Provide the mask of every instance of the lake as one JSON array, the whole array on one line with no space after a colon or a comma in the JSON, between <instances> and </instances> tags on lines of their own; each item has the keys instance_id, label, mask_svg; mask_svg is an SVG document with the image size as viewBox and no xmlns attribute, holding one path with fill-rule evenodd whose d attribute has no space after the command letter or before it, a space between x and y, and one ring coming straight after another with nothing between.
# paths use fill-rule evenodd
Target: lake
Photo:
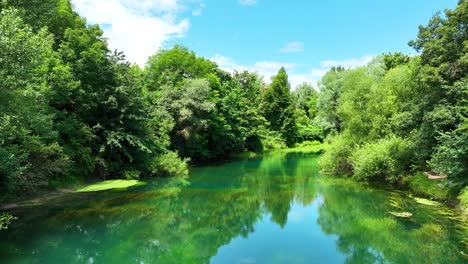
<instances>
[{"instance_id":1,"label":"lake","mask_svg":"<svg viewBox=\"0 0 468 264\"><path fill-rule=\"evenodd\" d=\"M259 158L243 159L220 164L192 168L188 186L181 186L170 180L150 180L147 185L121 190L70 194L42 205L19 208L11 212L19 217L8 230L0 232L0 263L221 263L225 264L290 263L468 263L461 253L467 254L468 235L466 225L459 221L455 212L442 206L437 207L419 204L405 192L397 192L373 187L347 179L320 174L318 168L319 156L303 153L276 153ZM413 215L408 218L394 216L389 212L409 212Z\"/></svg>"}]
</instances>

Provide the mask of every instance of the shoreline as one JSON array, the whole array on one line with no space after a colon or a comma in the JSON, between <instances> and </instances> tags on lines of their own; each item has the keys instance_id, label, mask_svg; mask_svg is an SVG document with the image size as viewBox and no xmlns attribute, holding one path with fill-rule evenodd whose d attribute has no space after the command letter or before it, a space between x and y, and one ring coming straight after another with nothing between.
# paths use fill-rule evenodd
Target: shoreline
<instances>
[{"instance_id":1,"label":"shoreline","mask_svg":"<svg viewBox=\"0 0 468 264\"><path fill-rule=\"evenodd\" d=\"M72 184L63 188L47 191L43 191L40 193L15 200L13 199L0 204L0 212L9 213L7 212L22 207L35 206L68 195L76 193L76 190L96 183L105 182L102 180L97 181L96 180L88 182L84 181ZM439 197L430 193L415 189L408 181L409 178L416 177L421 173L417 173L412 176L408 176L395 183L389 185L376 182L375 187L388 190L404 191L413 196L419 197L439 202L446 206L455 210L464 218L467 218L468 212L464 210L460 207L461 202L458 197ZM229 159L216 162L197 164L191 166L203 166L209 164L223 163L238 159L256 158L273 153L306 153L319 155L323 153L325 146L324 144L317 144L317 145L302 147L295 147L283 149L277 149L267 150L261 153L246 151L233 155ZM320 172L324 174L334 174L330 172ZM431 180L438 183L442 180ZM390 186L397 188L395 189L386 188Z\"/></svg>"}]
</instances>

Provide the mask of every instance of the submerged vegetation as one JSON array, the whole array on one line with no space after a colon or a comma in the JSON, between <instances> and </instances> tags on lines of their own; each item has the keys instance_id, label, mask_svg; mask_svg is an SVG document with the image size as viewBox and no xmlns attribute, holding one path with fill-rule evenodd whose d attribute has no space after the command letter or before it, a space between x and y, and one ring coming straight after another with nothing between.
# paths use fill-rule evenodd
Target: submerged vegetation
<instances>
[{"instance_id":1,"label":"submerged vegetation","mask_svg":"<svg viewBox=\"0 0 468 264\"><path fill-rule=\"evenodd\" d=\"M76 193L74 199L62 200L32 208L19 208L15 213L18 217L9 230L5 230L0 241L0 256L3 263L84 263L91 259L96 263L241 263L247 255L258 263L307 263L316 261L327 263L417 263L423 260L429 263L466 263L462 253L466 248L462 239L468 239L466 230L458 226L458 221L450 219L454 213L450 208L421 205L402 192L390 192L364 185L352 180L319 174L318 155L298 153L276 153L258 158L245 159L209 166L198 166L192 169L189 185L173 187L159 184L162 179L150 180L147 185L134 187L125 192L110 192ZM66 204L66 210L59 209L61 204Z\"/></svg>"}]
</instances>

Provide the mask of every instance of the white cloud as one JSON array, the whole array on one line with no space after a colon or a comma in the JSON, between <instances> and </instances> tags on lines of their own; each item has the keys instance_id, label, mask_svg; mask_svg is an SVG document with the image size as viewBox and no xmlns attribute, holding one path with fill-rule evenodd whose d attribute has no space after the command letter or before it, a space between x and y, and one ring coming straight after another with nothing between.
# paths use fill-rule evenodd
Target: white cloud
<instances>
[{"instance_id":1,"label":"white cloud","mask_svg":"<svg viewBox=\"0 0 468 264\"><path fill-rule=\"evenodd\" d=\"M196 9L192 11L192 15L195 16L200 16L202 15L202 11L206 6L206 4L204 3L200 3L199 8Z\"/></svg>"},{"instance_id":2,"label":"white cloud","mask_svg":"<svg viewBox=\"0 0 468 264\"><path fill-rule=\"evenodd\" d=\"M260 75L264 77L264 81L268 83L270 82L272 76L276 74L282 66L284 67L288 73L293 71L298 65L295 63L286 62L264 61L257 62L252 65L240 65L236 63L231 59L221 55L217 55L209 59L217 63L220 68L224 70L232 73L235 71L241 71L248 70L246 71L256 72Z\"/></svg>"},{"instance_id":3,"label":"white cloud","mask_svg":"<svg viewBox=\"0 0 468 264\"><path fill-rule=\"evenodd\" d=\"M264 79L268 84L270 81L272 76L276 74L281 67L284 67L288 73L289 81L293 90L295 88L300 84L305 82L310 83L316 88L318 83L325 74L334 66L342 66L348 69L359 67L368 64L375 56L367 55L357 59L335 60L330 60L320 61L320 68L314 68L302 73L297 70L300 65L295 63L285 62L264 61L258 62L252 65L240 65L236 63L231 59L221 55L217 55L210 59L217 63L220 68L231 73L235 71L242 71L246 70L255 72L264 77Z\"/></svg>"},{"instance_id":4,"label":"white cloud","mask_svg":"<svg viewBox=\"0 0 468 264\"><path fill-rule=\"evenodd\" d=\"M239 2L241 5L250 6L254 5L258 2L255 0L239 0Z\"/></svg>"},{"instance_id":5,"label":"white cloud","mask_svg":"<svg viewBox=\"0 0 468 264\"><path fill-rule=\"evenodd\" d=\"M89 23L103 25L104 35L108 39L110 48L124 51L129 61L144 65L148 57L156 52L162 46L164 42L170 39L183 37L189 28L189 20L179 18L179 14L185 8L181 1L183 0L141 0L137 1L129 0L108 0L104 1L90 0L72 0L77 12L86 18ZM200 15L201 10L204 6L200 6Z\"/></svg>"},{"instance_id":6,"label":"white cloud","mask_svg":"<svg viewBox=\"0 0 468 264\"><path fill-rule=\"evenodd\" d=\"M367 64L374 58L374 56L368 55L356 59L336 60L326 60L321 62L320 65L324 68L328 68L328 69L334 66L341 66L345 68L354 68L366 65Z\"/></svg>"},{"instance_id":7,"label":"white cloud","mask_svg":"<svg viewBox=\"0 0 468 264\"><path fill-rule=\"evenodd\" d=\"M304 51L304 43L299 41L295 41L293 42L287 43L284 47L280 49L281 52L286 53L295 53Z\"/></svg>"},{"instance_id":8,"label":"white cloud","mask_svg":"<svg viewBox=\"0 0 468 264\"><path fill-rule=\"evenodd\" d=\"M347 69L352 69L358 67L367 65L375 56L370 55L366 55L362 57L355 59L333 60L326 60L320 62L320 68L314 68L302 77L310 81L317 89L318 83L321 79L332 67L341 66Z\"/></svg>"}]
</instances>

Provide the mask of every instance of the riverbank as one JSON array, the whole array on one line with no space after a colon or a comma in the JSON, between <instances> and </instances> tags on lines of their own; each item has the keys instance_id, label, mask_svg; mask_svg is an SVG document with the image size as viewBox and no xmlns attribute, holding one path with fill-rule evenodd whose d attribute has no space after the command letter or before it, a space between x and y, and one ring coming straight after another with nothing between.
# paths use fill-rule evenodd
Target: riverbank
<instances>
[{"instance_id":1,"label":"riverbank","mask_svg":"<svg viewBox=\"0 0 468 264\"><path fill-rule=\"evenodd\" d=\"M391 185L397 189L407 191L413 195L440 202L452 208L457 208L464 217L468 217L468 187L459 195L450 188L450 182L448 179L432 180L427 179L423 173L419 173L413 176L403 178L398 185ZM38 194L22 197L18 199L11 199L0 204L0 211L6 211L20 207L37 205L74 193L79 190L86 190L87 187L91 190L104 190L100 186L105 185L110 187L106 189L113 189L112 184L107 184L108 181L94 181L88 182L82 181L80 182L74 182L69 185L64 185L54 190L43 191ZM291 148L266 150L262 153L258 153L247 151L232 156L231 160L239 159L254 158L281 153L304 153L321 155L325 150L327 145L315 142L311 143L309 142L305 144L300 144ZM115 188L119 188L124 180L118 180L119 184ZM97 185L100 185L96 188L93 188Z\"/></svg>"},{"instance_id":2,"label":"riverbank","mask_svg":"<svg viewBox=\"0 0 468 264\"><path fill-rule=\"evenodd\" d=\"M67 183L54 184L55 188L48 190L43 190L35 194L18 197L14 197L1 202L0 203L0 211L6 211L15 208L25 206L32 206L49 201L67 194L74 193L75 191L89 187L93 185L105 182L106 181L97 181L96 179L89 181L75 179L74 181ZM277 153L285 153L300 152L305 153L320 154L324 151L325 145L318 142L308 142L304 144L299 144L292 148L266 150L262 153L258 153L247 151L239 153L230 157L230 159L222 162L224 162L235 159L246 158L253 158L265 155Z\"/></svg>"},{"instance_id":3,"label":"riverbank","mask_svg":"<svg viewBox=\"0 0 468 264\"><path fill-rule=\"evenodd\" d=\"M289 262L295 263L320 261L324 263L365 262L418 262L421 258L433 263L464 263L465 245L464 224L454 210L428 201L416 199L407 192L378 188L347 178L324 175L319 172L319 155L289 152L265 155L261 158L241 159L223 163L192 167L190 173L190 185L182 186L175 192L159 185L160 180L148 181L146 185L122 191L75 193L45 204L12 210L11 214L17 217L11 224L9 229L1 232L0 257L3 263L49 263L86 262L90 259L97 263L129 263L136 259L151 263L224 263L245 262L245 255L259 263ZM349 249L371 248L380 253L377 259L350 253ZM335 245L342 245L341 241L348 243L345 248Z\"/></svg>"}]
</instances>

